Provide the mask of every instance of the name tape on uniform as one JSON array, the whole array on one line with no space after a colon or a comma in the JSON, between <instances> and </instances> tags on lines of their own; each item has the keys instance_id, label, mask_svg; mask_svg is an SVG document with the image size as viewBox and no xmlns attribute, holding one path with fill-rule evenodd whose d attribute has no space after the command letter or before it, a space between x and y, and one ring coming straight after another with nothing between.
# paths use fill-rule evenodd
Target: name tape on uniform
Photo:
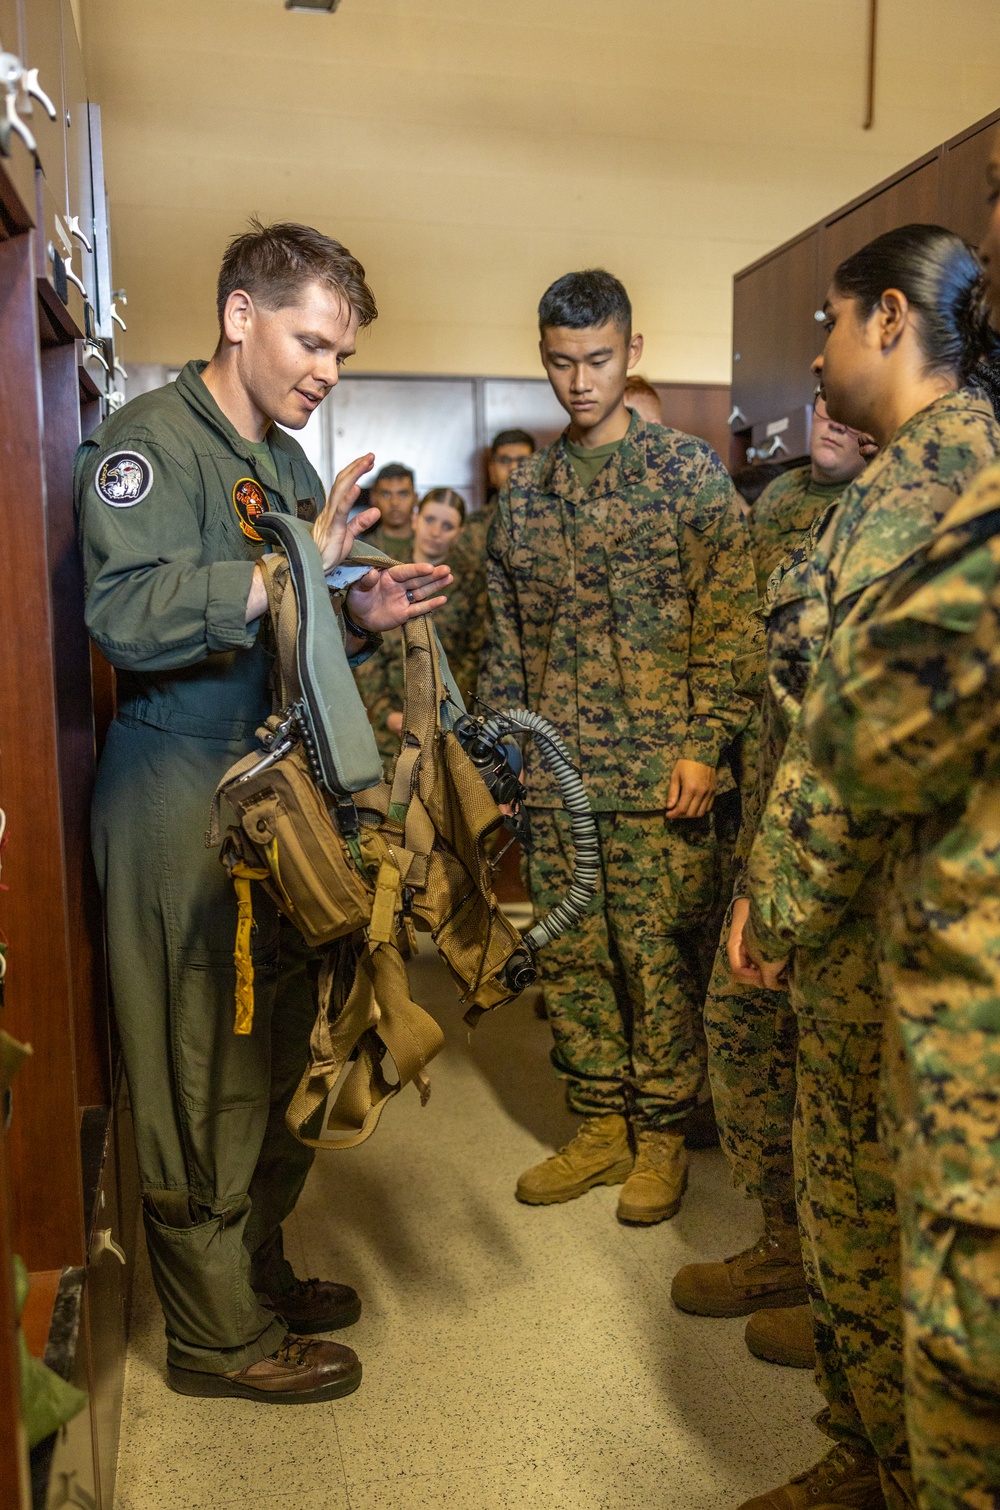
<instances>
[{"instance_id":1,"label":"name tape on uniform","mask_svg":"<svg viewBox=\"0 0 1000 1510\"><path fill-rule=\"evenodd\" d=\"M95 491L104 502L115 508L129 508L142 501L151 490L154 478L153 467L147 458L137 451L121 450L107 456L99 465L94 481Z\"/></svg>"}]
</instances>

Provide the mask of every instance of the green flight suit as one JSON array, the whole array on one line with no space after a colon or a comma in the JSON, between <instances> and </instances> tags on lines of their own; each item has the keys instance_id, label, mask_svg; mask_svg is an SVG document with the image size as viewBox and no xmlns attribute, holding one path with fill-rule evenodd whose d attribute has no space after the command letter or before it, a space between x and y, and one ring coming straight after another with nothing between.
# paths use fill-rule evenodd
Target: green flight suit
<instances>
[{"instance_id":1,"label":"green flight suit","mask_svg":"<svg viewBox=\"0 0 1000 1510\"><path fill-rule=\"evenodd\" d=\"M85 570L87 629L118 673L118 708L99 767L92 813L93 846L107 909L111 986L134 1112L147 1241L156 1288L165 1314L170 1362L210 1373L242 1368L276 1351L287 1329L256 1297L288 1289L293 1274L282 1254L280 1225L297 1199L314 1155L284 1129L284 1110L305 1064L315 1007L308 952L255 887L256 1015L250 1036L233 1034L236 909L232 885L204 838L214 787L230 765L254 747L254 732L271 710L270 659L259 623L244 624L255 559L265 552L252 520L263 507L313 518L324 497L322 483L296 442L272 426L269 451L244 440L220 411L191 361L175 383L137 398L102 424L77 452L74 493Z\"/></svg>"}]
</instances>

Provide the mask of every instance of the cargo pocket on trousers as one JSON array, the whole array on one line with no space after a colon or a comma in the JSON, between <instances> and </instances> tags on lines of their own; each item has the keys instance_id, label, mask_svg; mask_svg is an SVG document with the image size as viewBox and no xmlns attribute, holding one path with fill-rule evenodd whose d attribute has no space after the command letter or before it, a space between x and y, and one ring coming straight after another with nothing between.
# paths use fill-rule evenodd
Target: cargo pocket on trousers
<instances>
[{"instance_id":1,"label":"cargo pocket on trousers","mask_svg":"<svg viewBox=\"0 0 1000 1510\"><path fill-rule=\"evenodd\" d=\"M254 958L254 988L255 1008L252 1032L248 1035L235 1035L235 969L232 954L219 951L191 953L181 959L173 1007L172 1044L176 1092L181 1103L190 1109L214 1113L232 1108L256 1106L269 1102L270 1060L270 1023L278 972L277 945L264 958Z\"/></svg>"},{"instance_id":2,"label":"cargo pocket on trousers","mask_svg":"<svg viewBox=\"0 0 1000 1510\"><path fill-rule=\"evenodd\" d=\"M719 882L718 867L718 848L711 814L702 818L666 820L670 840L664 854L661 882L664 892L666 931L673 932L699 925L708 917L716 903Z\"/></svg>"},{"instance_id":3,"label":"cargo pocket on trousers","mask_svg":"<svg viewBox=\"0 0 1000 1510\"><path fill-rule=\"evenodd\" d=\"M238 1209L190 1227L170 1227L157 1220L146 1206L143 1215L154 1284L164 1312L168 1338L193 1349L221 1351L243 1346L261 1334L264 1315L254 1296L249 1281L249 1261L241 1236L251 1204L246 1199Z\"/></svg>"}]
</instances>

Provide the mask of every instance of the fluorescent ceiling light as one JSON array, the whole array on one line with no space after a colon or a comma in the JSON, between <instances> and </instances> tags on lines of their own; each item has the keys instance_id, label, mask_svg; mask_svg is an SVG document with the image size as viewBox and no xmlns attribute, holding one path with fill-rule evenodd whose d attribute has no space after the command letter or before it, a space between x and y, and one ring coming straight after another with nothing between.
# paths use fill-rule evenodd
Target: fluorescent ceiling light
<instances>
[{"instance_id":1,"label":"fluorescent ceiling light","mask_svg":"<svg viewBox=\"0 0 1000 1510\"><path fill-rule=\"evenodd\" d=\"M292 11L334 13L337 9L341 0L285 0L285 8Z\"/></svg>"}]
</instances>

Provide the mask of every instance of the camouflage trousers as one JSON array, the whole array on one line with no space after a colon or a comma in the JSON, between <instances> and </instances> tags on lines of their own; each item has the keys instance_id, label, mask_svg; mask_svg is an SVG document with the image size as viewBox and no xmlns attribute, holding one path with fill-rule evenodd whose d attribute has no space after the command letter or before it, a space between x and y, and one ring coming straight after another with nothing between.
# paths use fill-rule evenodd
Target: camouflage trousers
<instances>
[{"instance_id":1,"label":"camouflage trousers","mask_svg":"<svg viewBox=\"0 0 1000 1510\"><path fill-rule=\"evenodd\" d=\"M604 812L595 814L599 833L601 869L598 892L583 923L538 953L553 1041L552 1062L565 1081L570 1108L584 1114L620 1113L642 1127L663 1128L685 1117L695 1105L704 1076L703 1038L700 1023L705 987L704 950L697 932L711 913L718 887L716 844L711 819L668 821L662 813ZM535 909L543 912L568 891L573 863L569 817L563 810L532 809L532 847L528 867Z\"/></svg>"},{"instance_id":2,"label":"camouflage trousers","mask_svg":"<svg viewBox=\"0 0 1000 1510\"><path fill-rule=\"evenodd\" d=\"M793 1137L798 1215L815 1336L817 1382L826 1403L816 1422L830 1437L857 1445L878 1455L884 1495L891 1510L914 1504L904 1412L899 1240L892 1162L879 1134L883 1007L877 972L877 939L873 919L850 917L822 951L797 950L793 961L791 999L798 1020L797 1093Z\"/></svg>"},{"instance_id":3,"label":"camouflage trousers","mask_svg":"<svg viewBox=\"0 0 1000 1510\"><path fill-rule=\"evenodd\" d=\"M923 1510L995 1510L1000 1501L1000 1230L961 1223L919 1207L908 1193L900 1192L904 1264L906 1412L919 1503Z\"/></svg>"},{"instance_id":4,"label":"camouflage trousers","mask_svg":"<svg viewBox=\"0 0 1000 1510\"><path fill-rule=\"evenodd\" d=\"M792 1227L797 1223L792 1146L792 1131L796 1094L797 1021L786 992L767 990L734 982L729 969L727 949L731 907L724 919L705 1006L704 1024L707 1042L708 1072L721 1142L731 1168L734 1183L761 1200L768 1221Z\"/></svg>"}]
</instances>

